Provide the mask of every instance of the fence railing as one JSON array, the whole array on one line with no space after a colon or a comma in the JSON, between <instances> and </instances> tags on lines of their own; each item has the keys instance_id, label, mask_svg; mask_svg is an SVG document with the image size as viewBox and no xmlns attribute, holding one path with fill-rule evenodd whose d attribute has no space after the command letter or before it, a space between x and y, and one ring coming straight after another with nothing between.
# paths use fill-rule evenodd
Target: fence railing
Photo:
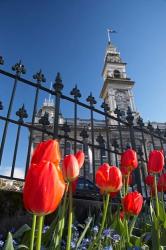
<instances>
[{"instance_id":1,"label":"fence railing","mask_svg":"<svg viewBox=\"0 0 166 250\"><path fill-rule=\"evenodd\" d=\"M165 126L154 128L150 122L146 126L141 117L136 117L129 107L126 113L126 118L117 107L115 112L111 113L107 104L103 102L100 109L96 108L96 101L91 92L85 102L80 101L81 95L80 91L77 86L72 89L69 96L63 94L63 85L59 72L57 75L52 89L42 86L46 81L45 77L41 70L33 76L33 81L22 78L25 73L25 68L21 61L13 66L12 69L15 73L13 74L3 69L4 60L0 56L0 62L1 66L0 73L0 125L1 129L0 136L1 141L0 148L0 177L16 180L24 180L30 161L32 151L37 143L48 138L55 138L60 140L63 155L83 149L86 154L86 158L82 174L84 178L89 179L95 182L95 173L98 166L104 162L119 166L120 155L126 148L131 147L137 151L139 159L139 166L134 173L134 181L132 188L136 188L146 196L148 196L148 194L144 180L147 173L146 165L148 157L149 151L153 149L161 149L165 153L166 145L166 137ZM46 95L51 95L54 101L50 103L47 101L45 106L42 106L41 102ZM20 107L17 105L22 102Z\"/></svg>"}]
</instances>

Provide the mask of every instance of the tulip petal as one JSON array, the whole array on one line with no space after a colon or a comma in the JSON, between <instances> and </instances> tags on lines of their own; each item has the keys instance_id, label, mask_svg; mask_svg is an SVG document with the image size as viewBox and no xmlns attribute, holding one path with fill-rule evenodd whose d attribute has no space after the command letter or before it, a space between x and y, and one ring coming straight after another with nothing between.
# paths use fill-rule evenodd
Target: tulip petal
<instances>
[{"instance_id":1,"label":"tulip petal","mask_svg":"<svg viewBox=\"0 0 166 250\"><path fill-rule=\"evenodd\" d=\"M76 158L78 162L79 167L81 168L83 166L85 158L85 156L83 152L84 151L78 151L75 155Z\"/></svg>"},{"instance_id":2,"label":"tulip petal","mask_svg":"<svg viewBox=\"0 0 166 250\"><path fill-rule=\"evenodd\" d=\"M57 140L46 140L48 141L41 142L36 148L34 152L32 157L31 164L38 164L42 161L48 161L52 162L58 166L61 158L60 153L59 144Z\"/></svg>"}]
</instances>

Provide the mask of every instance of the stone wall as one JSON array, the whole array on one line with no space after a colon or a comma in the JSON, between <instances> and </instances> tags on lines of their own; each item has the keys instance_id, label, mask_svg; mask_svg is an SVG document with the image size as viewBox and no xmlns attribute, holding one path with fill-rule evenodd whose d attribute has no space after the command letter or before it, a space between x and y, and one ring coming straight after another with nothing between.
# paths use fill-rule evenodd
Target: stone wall
<instances>
[{"instance_id":1,"label":"stone wall","mask_svg":"<svg viewBox=\"0 0 166 250\"><path fill-rule=\"evenodd\" d=\"M27 224L31 225L32 216L24 209L22 201L22 192L11 191L5 190L0 190L0 234L5 234L9 231L17 230L19 227L26 223ZM94 214L95 212L99 210L101 206L101 202L97 201L86 200L78 199L74 199L73 204L75 213L75 217L80 223L85 221L84 220L89 216L89 211ZM45 217L45 225L49 225L52 220L55 216L56 212Z\"/></svg>"}]
</instances>

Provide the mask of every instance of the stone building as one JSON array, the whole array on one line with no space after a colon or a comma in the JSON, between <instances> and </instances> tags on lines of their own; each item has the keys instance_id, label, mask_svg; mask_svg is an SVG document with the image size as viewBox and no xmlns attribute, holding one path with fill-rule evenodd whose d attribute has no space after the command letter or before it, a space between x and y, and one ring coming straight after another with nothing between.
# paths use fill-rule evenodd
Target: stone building
<instances>
[{"instance_id":1,"label":"stone building","mask_svg":"<svg viewBox=\"0 0 166 250\"><path fill-rule=\"evenodd\" d=\"M126 64L121 57L115 46L109 41L104 58L104 65L102 73L103 77L103 87L102 85L100 96L109 108L109 115L117 118L118 114L117 110L120 110L120 118L122 121L126 121L126 115L130 113L133 117L134 126L140 128L142 120L138 118L140 115L136 108L133 93L134 82L129 77L126 70ZM112 151L118 150L120 151L131 145L131 135L128 128L123 124L109 118L107 126L104 117L101 120L97 119L93 119L94 135L94 143L103 147L100 148L95 148L93 152L89 144L91 143L91 121L88 119L81 119L80 116L77 120L77 140L82 141L81 131L86 128L89 137L85 139L84 143L77 143L77 149L83 149L86 153L86 162L84 172L89 179L92 179L94 169L98 167L100 163L110 161L111 164L118 164L120 156L112 152L109 159L108 153L105 149L108 145L108 139L106 131L107 129L109 136L109 146ZM166 123L159 123L155 122L150 124L146 122L144 125L144 132L142 138L142 130L136 129L134 131L135 147L141 149L142 153L142 157L146 160L146 157L151 149L155 148L157 149L162 147L166 151L166 143L158 138L149 134L149 131L162 137L165 135ZM49 131L53 131L54 109L54 103L50 97L49 99L44 101L43 105L36 115L35 122L35 126L43 126L42 119L45 119L45 125ZM74 118L68 118L60 114L59 119L60 134L64 136L64 125L70 125L70 132L68 131L71 138L74 138ZM74 142L67 140L61 140L62 155L74 152ZM36 131L33 134L33 147L43 139L49 138L48 136ZM93 157L92 152L95 156L95 161L93 161ZM122 137L122 141L120 138L120 132ZM66 148L64 153L64 143ZM119 149L115 147L119 144ZM145 168L145 175L146 173L146 166ZM141 182L143 177L141 175ZM120 131L119 132L119 126L120 124Z\"/></svg>"}]
</instances>

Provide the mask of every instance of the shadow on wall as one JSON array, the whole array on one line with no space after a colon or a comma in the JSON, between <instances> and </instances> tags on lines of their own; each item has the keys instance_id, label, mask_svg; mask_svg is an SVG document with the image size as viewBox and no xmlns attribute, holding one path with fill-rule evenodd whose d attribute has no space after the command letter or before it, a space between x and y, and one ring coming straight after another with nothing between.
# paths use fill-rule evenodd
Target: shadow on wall
<instances>
[{"instance_id":1,"label":"shadow on wall","mask_svg":"<svg viewBox=\"0 0 166 250\"><path fill-rule=\"evenodd\" d=\"M19 229L22 225L27 224L31 226L32 219L32 215L25 210L23 206L22 199L22 193L20 192L8 191L4 190L0 190L0 234L6 235L10 230L11 233L11 231ZM74 199L73 202L75 214L75 218L79 223L83 223L89 215L90 210L92 215L96 214L100 211L101 205L102 203L98 201L94 201L79 199ZM56 212L46 216L45 221L45 225L49 225L55 217Z\"/></svg>"},{"instance_id":2,"label":"shadow on wall","mask_svg":"<svg viewBox=\"0 0 166 250\"><path fill-rule=\"evenodd\" d=\"M12 231L15 227L16 229L18 228L22 225L26 223L30 224L31 222L31 215L26 212L23 207L22 202L22 195L21 193L6 191L1 190L0 193L0 233L5 234L9 231Z\"/></svg>"}]
</instances>

